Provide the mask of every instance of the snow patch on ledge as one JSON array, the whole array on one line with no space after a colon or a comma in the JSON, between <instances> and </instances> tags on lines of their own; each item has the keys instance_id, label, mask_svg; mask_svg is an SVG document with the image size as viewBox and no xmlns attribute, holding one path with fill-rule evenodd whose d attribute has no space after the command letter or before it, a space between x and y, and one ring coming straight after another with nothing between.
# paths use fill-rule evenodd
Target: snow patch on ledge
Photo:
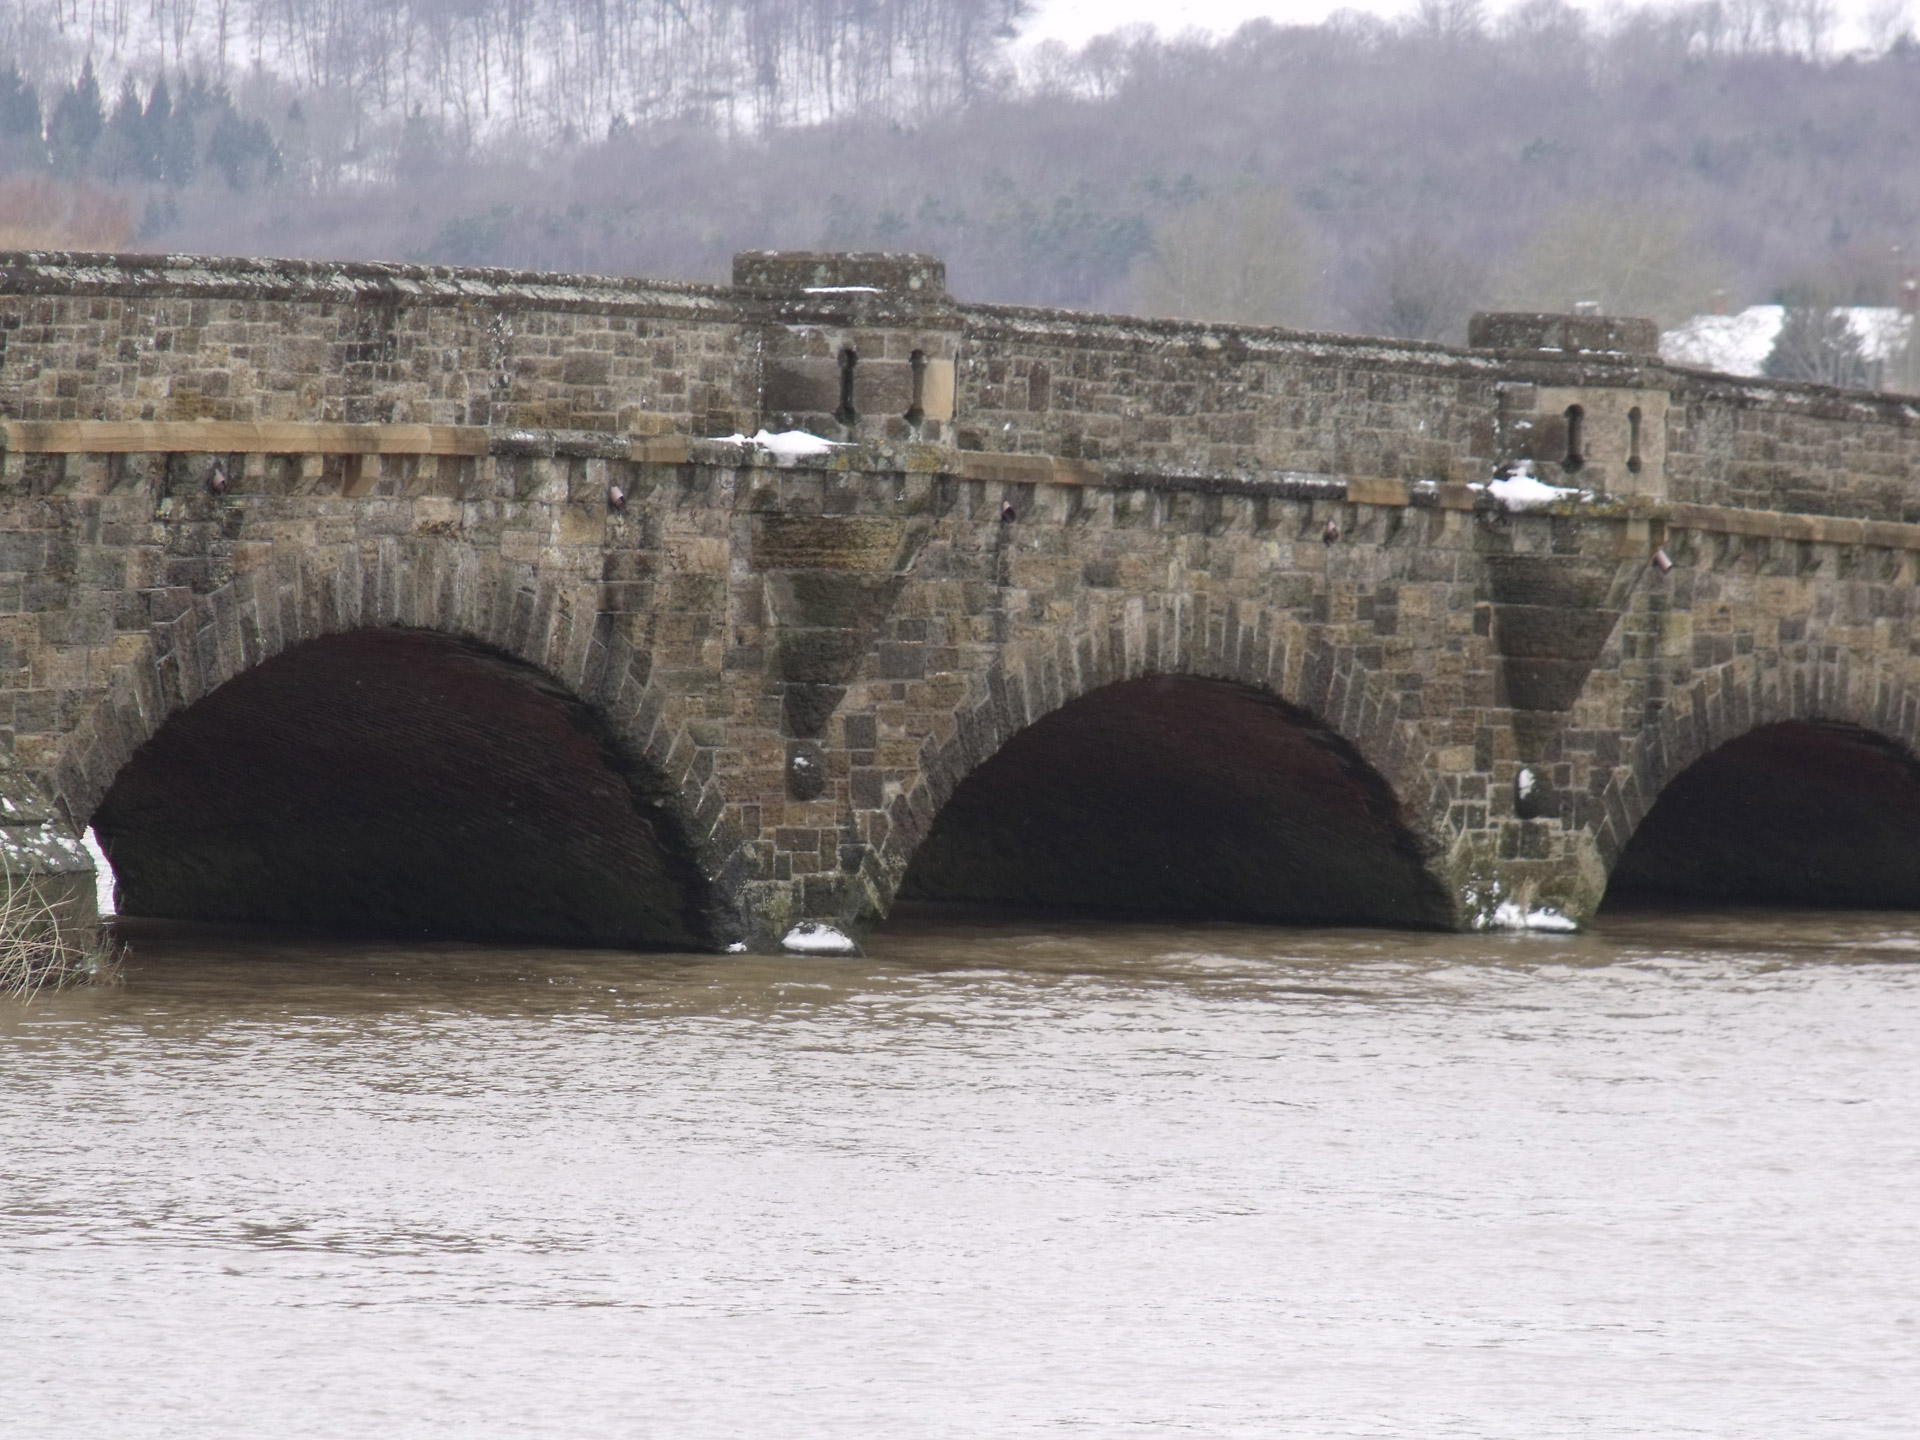
<instances>
[{"instance_id":1,"label":"snow patch on ledge","mask_svg":"<svg viewBox=\"0 0 1920 1440\"><path fill-rule=\"evenodd\" d=\"M1510 475L1500 477L1488 482L1471 484L1469 488L1489 495L1500 502L1507 511L1516 513L1560 502L1589 499L1588 493L1575 488L1553 486L1541 480L1534 474L1532 461L1525 461Z\"/></svg>"},{"instance_id":2,"label":"snow patch on ledge","mask_svg":"<svg viewBox=\"0 0 1920 1440\"><path fill-rule=\"evenodd\" d=\"M1577 923L1553 907L1541 907L1528 910L1513 902L1504 902L1496 905L1484 928L1500 930L1518 930L1551 933L1572 933L1578 930Z\"/></svg>"},{"instance_id":3,"label":"snow patch on ledge","mask_svg":"<svg viewBox=\"0 0 1920 1440\"><path fill-rule=\"evenodd\" d=\"M773 454L781 465L789 465L801 459L817 458L830 454L840 444L802 430L791 430L777 433L768 431L763 428L750 437L737 433L721 438L727 443L749 444Z\"/></svg>"},{"instance_id":4,"label":"snow patch on ledge","mask_svg":"<svg viewBox=\"0 0 1920 1440\"><path fill-rule=\"evenodd\" d=\"M857 953L858 948L856 942L836 928L816 922L803 922L791 928L782 939L783 948L794 954L849 955Z\"/></svg>"}]
</instances>

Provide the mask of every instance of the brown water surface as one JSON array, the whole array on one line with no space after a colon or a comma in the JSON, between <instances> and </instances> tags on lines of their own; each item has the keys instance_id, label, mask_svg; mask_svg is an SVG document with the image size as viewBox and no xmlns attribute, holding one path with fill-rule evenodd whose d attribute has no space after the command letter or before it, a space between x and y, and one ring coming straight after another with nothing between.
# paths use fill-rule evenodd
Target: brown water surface
<instances>
[{"instance_id":1,"label":"brown water surface","mask_svg":"<svg viewBox=\"0 0 1920 1440\"><path fill-rule=\"evenodd\" d=\"M0 1433L26 1436L821 1436L1912 1437L1920 1410L1920 915L1643 911L1576 937L1435 935L924 915L888 926L861 960L682 957L328 941L136 924L125 985L0 1009Z\"/></svg>"}]
</instances>

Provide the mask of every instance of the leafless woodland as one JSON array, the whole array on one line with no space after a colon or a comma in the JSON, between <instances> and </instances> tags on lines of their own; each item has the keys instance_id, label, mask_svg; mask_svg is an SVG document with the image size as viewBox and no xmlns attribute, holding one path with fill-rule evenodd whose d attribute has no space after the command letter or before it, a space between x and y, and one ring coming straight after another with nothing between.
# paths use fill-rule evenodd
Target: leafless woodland
<instances>
[{"instance_id":1,"label":"leafless woodland","mask_svg":"<svg viewBox=\"0 0 1920 1440\"><path fill-rule=\"evenodd\" d=\"M1218 43L1121 32L1077 50L1019 45L1024 0L0 0L0 243L392 258L718 279L734 249L761 246L927 249L947 257L956 290L967 296L1458 339L1473 307L1590 303L1662 319L1768 299L1805 306L1895 304L1920 247L1920 49L1897 7L1880 11L1865 49L1839 54L1828 0L1746 0L1618 10L1601 23L1556 0L1531 0L1493 21L1471 0L1426 0L1397 22L1347 14L1312 28L1257 23Z\"/></svg>"}]
</instances>

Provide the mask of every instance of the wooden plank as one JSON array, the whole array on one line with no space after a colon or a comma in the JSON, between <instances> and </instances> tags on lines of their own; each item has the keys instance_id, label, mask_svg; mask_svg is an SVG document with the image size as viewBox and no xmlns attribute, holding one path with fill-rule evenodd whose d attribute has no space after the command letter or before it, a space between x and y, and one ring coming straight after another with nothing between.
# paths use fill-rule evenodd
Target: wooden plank
<instances>
[{"instance_id":1,"label":"wooden plank","mask_svg":"<svg viewBox=\"0 0 1920 1440\"><path fill-rule=\"evenodd\" d=\"M380 425L286 422L158 421L89 421L37 422L0 420L0 448L21 453L214 453L413 455L483 456L488 453L489 430L474 426Z\"/></svg>"}]
</instances>

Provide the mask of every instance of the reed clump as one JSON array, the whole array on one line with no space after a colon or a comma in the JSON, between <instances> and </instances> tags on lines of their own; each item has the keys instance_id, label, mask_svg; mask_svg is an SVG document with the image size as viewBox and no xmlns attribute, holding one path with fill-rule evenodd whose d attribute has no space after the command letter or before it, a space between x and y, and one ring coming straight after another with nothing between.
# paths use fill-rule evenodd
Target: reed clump
<instances>
[{"instance_id":1,"label":"reed clump","mask_svg":"<svg viewBox=\"0 0 1920 1440\"><path fill-rule=\"evenodd\" d=\"M119 972L119 950L104 929L88 944L73 939L74 927L62 923L61 905L47 898L40 889L9 873L0 882L0 998L27 1001L43 991L90 983L113 983Z\"/></svg>"}]
</instances>

